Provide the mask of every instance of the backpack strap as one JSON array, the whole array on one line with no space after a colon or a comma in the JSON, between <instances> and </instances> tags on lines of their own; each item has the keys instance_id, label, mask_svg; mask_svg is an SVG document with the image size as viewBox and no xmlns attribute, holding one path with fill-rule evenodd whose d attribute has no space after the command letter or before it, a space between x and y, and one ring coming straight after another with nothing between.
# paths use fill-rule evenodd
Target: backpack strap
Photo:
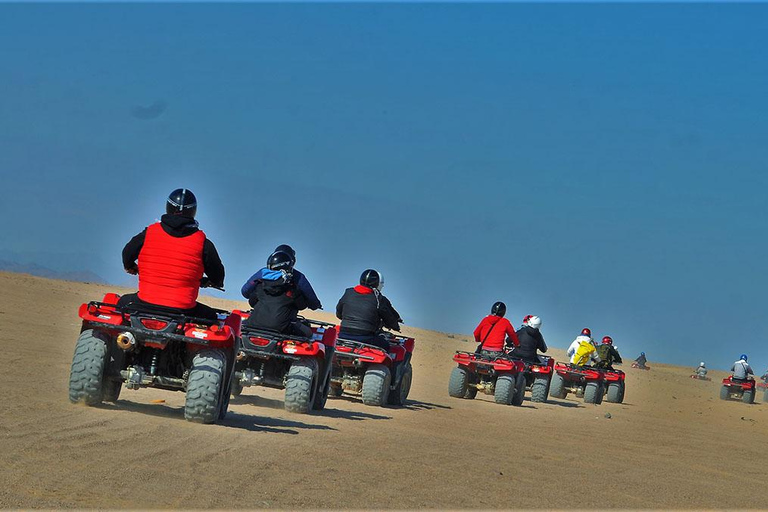
<instances>
[{"instance_id":1,"label":"backpack strap","mask_svg":"<svg viewBox=\"0 0 768 512\"><path fill-rule=\"evenodd\" d=\"M481 350L485 342L494 328L501 320L500 320L493 324L484 337L479 346L478 349Z\"/></svg>"}]
</instances>

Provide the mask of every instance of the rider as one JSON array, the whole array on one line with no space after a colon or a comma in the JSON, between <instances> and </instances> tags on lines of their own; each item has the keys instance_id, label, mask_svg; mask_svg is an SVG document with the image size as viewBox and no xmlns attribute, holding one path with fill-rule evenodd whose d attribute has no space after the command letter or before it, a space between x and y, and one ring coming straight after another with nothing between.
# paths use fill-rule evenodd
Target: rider
<instances>
[{"instance_id":1,"label":"rider","mask_svg":"<svg viewBox=\"0 0 768 512\"><path fill-rule=\"evenodd\" d=\"M613 339L609 336L605 336L602 340L601 346L597 348L597 354L600 360L596 365L597 367L606 369L613 370L613 363L621 364L622 360L617 350L613 345Z\"/></svg>"},{"instance_id":2,"label":"rider","mask_svg":"<svg viewBox=\"0 0 768 512\"><path fill-rule=\"evenodd\" d=\"M520 343L514 328L510 322L504 318L506 311L506 305L499 301L494 303L491 309L491 314L482 319L474 331L474 335L475 341L479 343L476 352L488 355L500 355L503 351L505 343L505 338L507 338L507 346L510 342L517 348Z\"/></svg>"},{"instance_id":3,"label":"rider","mask_svg":"<svg viewBox=\"0 0 768 512\"><path fill-rule=\"evenodd\" d=\"M596 352L596 344L591 337L591 330L585 327L569 347L566 353L570 358L570 364L578 366L583 366L593 362L597 363L600 360Z\"/></svg>"},{"instance_id":4,"label":"rider","mask_svg":"<svg viewBox=\"0 0 768 512\"><path fill-rule=\"evenodd\" d=\"M249 301L253 308L249 317L243 324L247 326L276 331L282 333L311 338L312 334L311 328L297 320L297 315L299 311L307 307L307 301L295 283L292 271L292 258L289 253L278 251L270 255L267 261L267 267L263 269L261 277L257 280Z\"/></svg>"},{"instance_id":5,"label":"rider","mask_svg":"<svg viewBox=\"0 0 768 512\"><path fill-rule=\"evenodd\" d=\"M540 331L541 320L538 316L532 315L528 315L523 319L523 324L516 334L519 341L519 345L511 351L512 355L529 362L538 363L540 362L537 356L537 350L546 353L548 348ZM511 349L514 347L507 347Z\"/></svg>"},{"instance_id":6,"label":"rider","mask_svg":"<svg viewBox=\"0 0 768 512\"><path fill-rule=\"evenodd\" d=\"M362 274L359 281L359 285L345 290L336 307L336 315L341 321L339 336L345 339L356 341L376 346L389 352L389 342L380 332L383 327L399 332L402 319L391 303L381 292L384 285L383 275L375 269L367 269Z\"/></svg>"},{"instance_id":7,"label":"rider","mask_svg":"<svg viewBox=\"0 0 768 512\"><path fill-rule=\"evenodd\" d=\"M745 381L748 379L748 375L755 375L751 367L747 362L748 358L746 354L741 354L740 359L733 364L730 371L733 372L732 378L736 381Z\"/></svg>"},{"instance_id":8,"label":"rider","mask_svg":"<svg viewBox=\"0 0 768 512\"><path fill-rule=\"evenodd\" d=\"M694 371L694 374L699 378L705 378L707 375L708 371L705 365L705 362L701 361L699 365Z\"/></svg>"},{"instance_id":9,"label":"rider","mask_svg":"<svg viewBox=\"0 0 768 512\"><path fill-rule=\"evenodd\" d=\"M181 312L190 316L217 320L216 311L208 306L196 302L201 285L221 288L224 284L225 270L214 245L199 228L195 217L197 206L195 195L189 189L175 189L169 196L166 203L166 212L158 223L152 224L131 239L125 246L122 252L123 265L127 273L139 276L139 293L122 295L117 304L122 307L131 306L136 309L155 309L159 306L174 312Z\"/></svg>"},{"instance_id":10,"label":"rider","mask_svg":"<svg viewBox=\"0 0 768 512\"><path fill-rule=\"evenodd\" d=\"M647 360L646 357L645 352L641 352L639 357L635 359L635 362L639 368L646 368L646 364Z\"/></svg>"},{"instance_id":11,"label":"rider","mask_svg":"<svg viewBox=\"0 0 768 512\"><path fill-rule=\"evenodd\" d=\"M322 305L310 283L303 273L294 268L292 269L293 281L301 292L306 300L307 305L306 307L312 310L322 309ZM268 269L266 267L261 269L248 279L241 289L242 296L250 300L258 281ZM292 259L292 266L295 266L296 258L294 249L289 245L285 244L281 244L274 249L273 253L282 252L289 254Z\"/></svg>"}]
</instances>

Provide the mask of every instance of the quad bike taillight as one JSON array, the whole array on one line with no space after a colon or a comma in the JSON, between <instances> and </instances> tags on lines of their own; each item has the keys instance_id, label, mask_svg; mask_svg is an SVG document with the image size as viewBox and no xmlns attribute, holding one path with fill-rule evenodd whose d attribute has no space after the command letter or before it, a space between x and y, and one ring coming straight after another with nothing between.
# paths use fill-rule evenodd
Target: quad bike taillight
<instances>
[{"instance_id":1,"label":"quad bike taillight","mask_svg":"<svg viewBox=\"0 0 768 512\"><path fill-rule=\"evenodd\" d=\"M145 327L152 330L161 330L168 326L168 322L160 320L154 319L141 319L141 324Z\"/></svg>"},{"instance_id":2,"label":"quad bike taillight","mask_svg":"<svg viewBox=\"0 0 768 512\"><path fill-rule=\"evenodd\" d=\"M269 344L270 342L269 340L264 338L250 336L249 339L251 343L257 346L265 346Z\"/></svg>"}]
</instances>

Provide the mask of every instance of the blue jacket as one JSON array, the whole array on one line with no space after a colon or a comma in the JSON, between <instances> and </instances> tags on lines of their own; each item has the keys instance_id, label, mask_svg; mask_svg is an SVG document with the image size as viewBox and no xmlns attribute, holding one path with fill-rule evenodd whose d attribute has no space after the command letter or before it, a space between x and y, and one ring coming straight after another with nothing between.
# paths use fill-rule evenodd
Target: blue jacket
<instances>
[{"instance_id":1,"label":"blue jacket","mask_svg":"<svg viewBox=\"0 0 768 512\"><path fill-rule=\"evenodd\" d=\"M300 272L300 271L293 269L293 278L297 287L302 293L306 299L308 308L314 310L321 309L322 305L307 278ZM251 294L255 291L257 281L266 277L265 274L272 273L268 268L263 268L248 279L241 289L241 293L245 299L250 299Z\"/></svg>"}]
</instances>

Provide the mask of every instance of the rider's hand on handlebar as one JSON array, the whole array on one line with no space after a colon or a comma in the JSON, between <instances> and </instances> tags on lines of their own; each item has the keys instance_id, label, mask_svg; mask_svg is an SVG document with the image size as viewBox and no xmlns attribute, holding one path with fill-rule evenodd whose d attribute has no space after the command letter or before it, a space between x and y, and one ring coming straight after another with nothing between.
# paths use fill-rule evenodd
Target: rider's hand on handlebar
<instances>
[{"instance_id":1,"label":"rider's hand on handlebar","mask_svg":"<svg viewBox=\"0 0 768 512\"><path fill-rule=\"evenodd\" d=\"M127 268L125 269L126 273L130 274L131 275L137 275L138 273L138 267L135 265L131 266L133 267Z\"/></svg>"}]
</instances>

